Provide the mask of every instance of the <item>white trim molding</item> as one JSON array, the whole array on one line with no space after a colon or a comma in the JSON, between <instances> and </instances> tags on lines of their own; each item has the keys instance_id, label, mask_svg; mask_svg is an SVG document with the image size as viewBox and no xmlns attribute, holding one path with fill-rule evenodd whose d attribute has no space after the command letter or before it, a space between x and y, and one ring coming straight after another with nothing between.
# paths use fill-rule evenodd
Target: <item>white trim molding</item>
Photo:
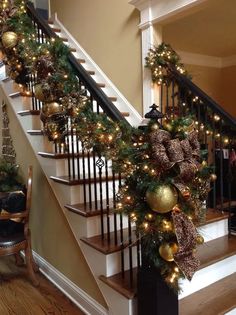
<instances>
[{"instance_id":1,"label":"white trim molding","mask_svg":"<svg viewBox=\"0 0 236 315\"><path fill-rule=\"evenodd\" d=\"M205 2L209 0L158 0L160 1L154 0L130 0L129 3L134 6L140 11L141 19L139 26L141 29L145 28L148 23L152 23L153 24L165 21L166 19L170 19L171 17L175 17L179 14L181 14L186 11Z\"/></svg>"},{"instance_id":2,"label":"white trim molding","mask_svg":"<svg viewBox=\"0 0 236 315\"><path fill-rule=\"evenodd\" d=\"M101 305L80 288L77 286L54 267L39 255L35 252L33 252L34 258L40 270L46 277L51 282L62 292L76 305L87 315L108 315L109 311Z\"/></svg>"}]
</instances>

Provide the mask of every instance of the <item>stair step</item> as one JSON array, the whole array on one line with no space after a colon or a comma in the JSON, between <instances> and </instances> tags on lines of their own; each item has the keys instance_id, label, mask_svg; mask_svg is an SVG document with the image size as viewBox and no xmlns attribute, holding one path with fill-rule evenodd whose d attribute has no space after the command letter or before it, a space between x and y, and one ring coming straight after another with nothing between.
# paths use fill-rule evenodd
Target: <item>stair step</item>
<instances>
[{"instance_id":1,"label":"stair step","mask_svg":"<svg viewBox=\"0 0 236 315\"><path fill-rule=\"evenodd\" d=\"M11 81L11 79L8 75L8 77L6 77L1 81L5 83L6 82Z\"/></svg>"},{"instance_id":2,"label":"stair step","mask_svg":"<svg viewBox=\"0 0 236 315\"><path fill-rule=\"evenodd\" d=\"M229 204L229 202L224 202L221 206L221 204L216 206L217 209L220 210L226 210L226 211L230 209L228 208L235 208L236 206L236 201L232 200L230 203L230 207Z\"/></svg>"},{"instance_id":3,"label":"stair step","mask_svg":"<svg viewBox=\"0 0 236 315\"><path fill-rule=\"evenodd\" d=\"M76 48L69 47L71 53L72 52L76 52Z\"/></svg>"},{"instance_id":4,"label":"stair step","mask_svg":"<svg viewBox=\"0 0 236 315\"><path fill-rule=\"evenodd\" d=\"M109 254L120 251L122 248L126 248L129 245L128 240L129 236L128 232L128 228L124 229L123 230L123 245L121 244L120 235L120 231L117 231L117 244L115 244L115 232L111 232L110 235L110 241L108 241L108 234L104 234L104 238L102 239L101 235L99 235L87 238L81 238L82 241L88 245L92 247L106 255L107 254ZM136 244L135 243L136 238L135 235L135 231L132 231L132 235L131 240L132 238L133 242L131 246Z\"/></svg>"},{"instance_id":5,"label":"stair step","mask_svg":"<svg viewBox=\"0 0 236 315\"><path fill-rule=\"evenodd\" d=\"M236 254L236 236L228 236L228 235L213 240L203 244L203 245L199 246L197 250L197 255L200 260L201 264L199 269L201 269L206 267L217 262L227 258Z\"/></svg>"},{"instance_id":6,"label":"stair step","mask_svg":"<svg viewBox=\"0 0 236 315\"><path fill-rule=\"evenodd\" d=\"M61 176L55 177L57 176L51 176L50 178L56 182L67 185L71 186L74 185L88 184L92 184L96 182L99 183L100 181L101 180L97 178L96 181L94 178L88 179L89 178L81 179L74 179L68 176ZM103 177L101 179L102 182L115 180L121 179L119 175L115 175L113 178L113 176Z\"/></svg>"},{"instance_id":7,"label":"stair step","mask_svg":"<svg viewBox=\"0 0 236 315\"><path fill-rule=\"evenodd\" d=\"M95 75L95 71L91 70L86 70L88 74L93 75Z\"/></svg>"},{"instance_id":8,"label":"stair step","mask_svg":"<svg viewBox=\"0 0 236 315\"><path fill-rule=\"evenodd\" d=\"M86 62L85 59L79 58L77 59L78 63L85 63Z\"/></svg>"},{"instance_id":9,"label":"stair step","mask_svg":"<svg viewBox=\"0 0 236 315\"><path fill-rule=\"evenodd\" d=\"M34 115L38 115L40 114L40 110L24 110L17 112L18 115L23 116Z\"/></svg>"},{"instance_id":10,"label":"stair step","mask_svg":"<svg viewBox=\"0 0 236 315\"><path fill-rule=\"evenodd\" d=\"M64 159L69 157L67 156L72 156L72 154L64 153L58 153L42 152L38 152L38 155L42 156L41 157L53 159ZM75 153L74 152L73 157L83 157L83 154L81 153Z\"/></svg>"},{"instance_id":11,"label":"stair step","mask_svg":"<svg viewBox=\"0 0 236 315\"><path fill-rule=\"evenodd\" d=\"M99 279L118 292L128 299L132 299L136 296L137 280L137 273L138 269L134 268L131 272L128 270L123 273L125 274L120 273L109 277L101 276L99 276Z\"/></svg>"},{"instance_id":12,"label":"stair step","mask_svg":"<svg viewBox=\"0 0 236 315\"><path fill-rule=\"evenodd\" d=\"M31 135L43 135L43 130L27 130L27 133Z\"/></svg>"},{"instance_id":13,"label":"stair step","mask_svg":"<svg viewBox=\"0 0 236 315\"><path fill-rule=\"evenodd\" d=\"M130 115L130 113L128 112L121 112L122 116L125 117L129 117Z\"/></svg>"},{"instance_id":14,"label":"stair step","mask_svg":"<svg viewBox=\"0 0 236 315\"><path fill-rule=\"evenodd\" d=\"M20 92L16 92L9 94L10 99L11 98L15 98L23 95L21 95L21 92Z\"/></svg>"},{"instance_id":15,"label":"stair step","mask_svg":"<svg viewBox=\"0 0 236 315\"><path fill-rule=\"evenodd\" d=\"M54 24L54 21L52 20L48 20L47 23L50 24Z\"/></svg>"},{"instance_id":16,"label":"stair step","mask_svg":"<svg viewBox=\"0 0 236 315\"><path fill-rule=\"evenodd\" d=\"M105 86L105 83L96 83L98 87L103 88L105 88L106 84Z\"/></svg>"},{"instance_id":17,"label":"stair step","mask_svg":"<svg viewBox=\"0 0 236 315\"><path fill-rule=\"evenodd\" d=\"M56 33L60 33L61 31L61 29L60 28L52 27L50 28ZM53 24L53 23L52 22L52 24Z\"/></svg>"},{"instance_id":18,"label":"stair step","mask_svg":"<svg viewBox=\"0 0 236 315\"><path fill-rule=\"evenodd\" d=\"M115 102L117 101L117 97L108 97L110 101Z\"/></svg>"},{"instance_id":19,"label":"stair step","mask_svg":"<svg viewBox=\"0 0 236 315\"><path fill-rule=\"evenodd\" d=\"M59 38L64 42L68 42L68 38L60 37Z\"/></svg>"},{"instance_id":20,"label":"stair step","mask_svg":"<svg viewBox=\"0 0 236 315\"><path fill-rule=\"evenodd\" d=\"M70 205L69 204L65 205L65 209L66 208L70 211L78 214L85 217L92 217L100 215L101 211L101 206L100 201L97 201L97 205L96 207L94 200L93 202L84 204L82 203L81 203ZM107 202L109 205L112 205L113 200L107 201L108 200L104 200L102 201L103 213L107 213L106 208ZM110 213L111 212L113 211L112 206L110 206Z\"/></svg>"},{"instance_id":21,"label":"stair step","mask_svg":"<svg viewBox=\"0 0 236 315\"><path fill-rule=\"evenodd\" d=\"M201 226L212 223L222 220L226 219L230 216L229 215L226 211L226 213L221 211L210 208L208 208L207 211L206 215L206 219L205 223L199 224L199 226Z\"/></svg>"},{"instance_id":22,"label":"stair step","mask_svg":"<svg viewBox=\"0 0 236 315\"><path fill-rule=\"evenodd\" d=\"M217 315L224 314L235 308L236 308L236 273L228 276L201 290L186 297L181 300L179 306L179 310L181 315L200 315L204 314L211 315Z\"/></svg>"},{"instance_id":23,"label":"stair step","mask_svg":"<svg viewBox=\"0 0 236 315\"><path fill-rule=\"evenodd\" d=\"M219 261L223 260L228 257L232 256L236 254L236 236L224 236L208 242L200 246L197 251L197 256L199 257L201 264L199 269L204 268ZM130 299L135 296L136 288L135 283L130 287L129 273L127 270L127 276L123 277L121 273L114 275L110 277L100 276L99 278L108 285L123 295ZM135 267L134 269L134 274L137 272ZM209 314L207 313L200 313L203 314ZM136 278L136 274L134 280L134 282Z\"/></svg>"}]
</instances>

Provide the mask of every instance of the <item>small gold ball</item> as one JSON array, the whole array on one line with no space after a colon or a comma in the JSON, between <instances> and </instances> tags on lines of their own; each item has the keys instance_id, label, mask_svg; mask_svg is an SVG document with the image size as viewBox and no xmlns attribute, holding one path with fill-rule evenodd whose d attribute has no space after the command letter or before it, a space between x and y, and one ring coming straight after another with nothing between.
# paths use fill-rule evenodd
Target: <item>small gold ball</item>
<instances>
[{"instance_id":1,"label":"small gold ball","mask_svg":"<svg viewBox=\"0 0 236 315\"><path fill-rule=\"evenodd\" d=\"M217 177L217 175L216 174L212 174L210 175L210 179L212 182L216 181Z\"/></svg>"},{"instance_id":2,"label":"small gold ball","mask_svg":"<svg viewBox=\"0 0 236 315\"><path fill-rule=\"evenodd\" d=\"M176 243L172 242L173 243L165 243L161 245L160 245L159 249L159 253L161 257L165 260L170 262L174 260L174 254L177 253L178 249L178 245Z\"/></svg>"},{"instance_id":3,"label":"small gold ball","mask_svg":"<svg viewBox=\"0 0 236 315\"><path fill-rule=\"evenodd\" d=\"M159 128L158 124L156 123L152 125L151 126L151 130L154 131L158 130Z\"/></svg>"},{"instance_id":4,"label":"small gold ball","mask_svg":"<svg viewBox=\"0 0 236 315\"><path fill-rule=\"evenodd\" d=\"M207 163L204 159L201 164L202 164L203 167L206 167L207 165Z\"/></svg>"},{"instance_id":5,"label":"small gold ball","mask_svg":"<svg viewBox=\"0 0 236 315\"><path fill-rule=\"evenodd\" d=\"M198 243L199 245L204 243L204 238L200 235L198 234L196 238L197 245Z\"/></svg>"}]
</instances>

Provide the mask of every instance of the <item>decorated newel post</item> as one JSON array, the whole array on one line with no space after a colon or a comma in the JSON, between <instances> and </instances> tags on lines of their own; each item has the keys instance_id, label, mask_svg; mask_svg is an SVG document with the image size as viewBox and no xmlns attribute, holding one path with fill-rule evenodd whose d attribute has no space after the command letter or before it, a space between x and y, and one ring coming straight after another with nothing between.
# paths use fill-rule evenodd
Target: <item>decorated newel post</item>
<instances>
[{"instance_id":1,"label":"decorated newel post","mask_svg":"<svg viewBox=\"0 0 236 315\"><path fill-rule=\"evenodd\" d=\"M119 193L119 206L130 218L135 224L137 236L141 241L142 247L142 266L138 274L138 305L139 315L178 315L178 293L181 289L179 283L180 278L191 280L200 263L195 254L197 245L204 242L203 237L198 233L195 225L204 220L205 212L204 204L210 187L211 170L202 156L198 139L198 134L193 121L190 117L174 117L170 115L165 117L157 110L157 106L153 105L151 111L145 117L150 119L148 124L133 135L133 149L126 158L124 164L127 175L125 182ZM158 121L161 117L162 123Z\"/></svg>"}]
</instances>

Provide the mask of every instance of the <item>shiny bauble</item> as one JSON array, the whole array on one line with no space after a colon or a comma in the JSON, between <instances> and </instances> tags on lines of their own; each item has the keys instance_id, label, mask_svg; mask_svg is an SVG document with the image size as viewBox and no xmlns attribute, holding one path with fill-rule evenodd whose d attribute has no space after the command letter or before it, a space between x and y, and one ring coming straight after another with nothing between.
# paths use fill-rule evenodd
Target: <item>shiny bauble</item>
<instances>
[{"instance_id":1,"label":"shiny bauble","mask_svg":"<svg viewBox=\"0 0 236 315\"><path fill-rule=\"evenodd\" d=\"M212 174L210 175L210 179L212 182L216 181L217 177L217 175L216 174Z\"/></svg>"},{"instance_id":2,"label":"shiny bauble","mask_svg":"<svg viewBox=\"0 0 236 315\"><path fill-rule=\"evenodd\" d=\"M41 84L37 84L36 86L35 84L35 88L34 95L38 100L42 101L46 101L42 86Z\"/></svg>"},{"instance_id":3,"label":"shiny bauble","mask_svg":"<svg viewBox=\"0 0 236 315\"><path fill-rule=\"evenodd\" d=\"M162 232L169 232L173 231L173 227L172 222L167 220L163 220L162 222L161 229Z\"/></svg>"},{"instance_id":4,"label":"shiny bauble","mask_svg":"<svg viewBox=\"0 0 236 315\"><path fill-rule=\"evenodd\" d=\"M155 123L151 125L151 130L154 131L158 130L159 129L159 125L156 123Z\"/></svg>"},{"instance_id":5,"label":"shiny bauble","mask_svg":"<svg viewBox=\"0 0 236 315\"><path fill-rule=\"evenodd\" d=\"M149 191L149 189L146 193L146 200L151 209L156 212L161 213L165 213L171 211L172 209L176 204L178 200L178 195L177 191L173 186L167 185L160 185L153 191Z\"/></svg>"},{"instance_id":6,"label":"shiny bauble","mask_svg":"<svg viewBox=\"0 0 236 315\"><path fill-rule=\"evenodd\" d=\"M43 104L42 109L43 114L48 117L55 114L61 113L63 110L63 106L60 104L56 102L49 102L51 103L47 103Z\"/></svg>"},{"instance_id":7,"label":"shiny bauble","mask_svg":"<svg viewBox=\"0 0 236 315\"><path fill-rule=\"evenodd\" d=\"M204 239L203 236L202 236L198 234L196 238L197 245L198 244L200 245L204 243Z\"/></svg>"},{"instance_id":8,"label":"shiny bauble","mask_svg":"<svg viewBox=\"0 0 236 315\"><path fill-rule=\"evenodd\" d=\"M207 165L207 161L203 160L201 164L202 164L202 167L206 167Z\"/></svg>"},{"instance_id":9,"label":"shiny bauble","mask_svg":"<svg viewBox=\"0 0 236 315\"><path fill-rule=\"evenodd\" d=\"M145 215L145 220L149 222L154 222L156 218L154 214L150 213L149 213Z\"/></svg>"},{"instance_id":10,"label":"shiny bauble","mask_svg":"<svg viewBox=\"0 0 236 315\"><path fill-rule=\"evenodd\" d=\"M3 33L2 38L1 37L3 46L7 49L11 49L11 48L15 47L18 41L18 37L16 33L11 31L6 31L8 32Z\"/></svg>"},{"instance_id":11,"label":"shiny bauble","mask_svg":"<svg viewBox=\"0 0 236 315\"><path fill-rule=\"evenodd\" d=\"M176 254L178 250L178 245L176 243L172 242L173 243L163 243L159 248L159 253L161 257L165 260L169 262L174 261L174 254Z\"/></svg>"}]
</instances>

